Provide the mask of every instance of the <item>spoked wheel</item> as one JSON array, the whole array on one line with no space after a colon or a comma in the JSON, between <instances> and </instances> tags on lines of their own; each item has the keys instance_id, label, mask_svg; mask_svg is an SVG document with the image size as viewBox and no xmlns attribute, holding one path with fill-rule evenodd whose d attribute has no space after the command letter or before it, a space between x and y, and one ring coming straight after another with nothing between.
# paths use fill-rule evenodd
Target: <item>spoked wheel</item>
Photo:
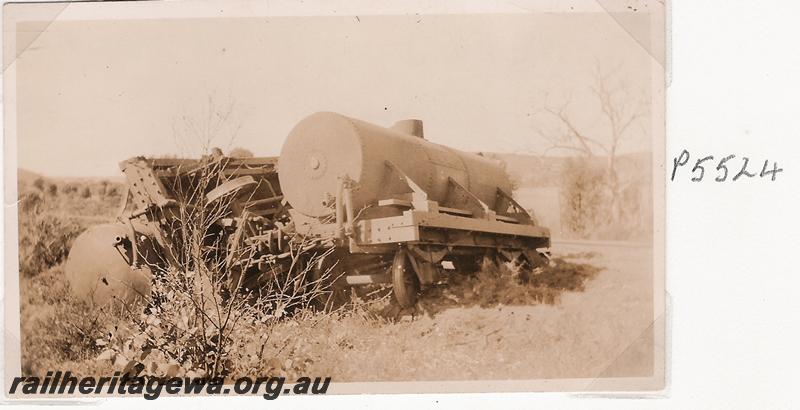
<instances>
[{"instance_id":1,"label":"spoked wheel","mask_svg":"<svg viewBox=\"0 0 800 410\"><path fill-rule=\"evenodd\" d=\"M411 264L408 253L405 248L400 248L395 254L392 267L392 279L394 296L399 305L403 308L407 308L415 306L417 301L420 284Z\"/></svg>"}]
</instances>

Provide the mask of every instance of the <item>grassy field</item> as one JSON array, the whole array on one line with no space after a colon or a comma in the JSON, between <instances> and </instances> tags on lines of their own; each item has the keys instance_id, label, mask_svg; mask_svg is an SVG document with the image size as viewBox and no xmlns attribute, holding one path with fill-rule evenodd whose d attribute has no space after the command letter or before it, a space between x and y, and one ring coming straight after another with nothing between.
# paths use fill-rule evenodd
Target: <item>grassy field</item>
<instances>
[{"instance_id":1,"label":"grassy field","mask_svg":"<svg viewBox=\"0 0 800 410\"><path fill-rule=\"evenodd\" d=\"M49 368L95 368L92 358L96 355L94 342L110 321L90 312L88 307L75 301L70 294L63 272L63 265L72 242L83 230L92 225L112 221L122 200L123 187L122 183L103 180L56 180L21 170L18 176L18 189L20 200L18 209L19 233L21 346L23 374L42 374Z\"/></svg>"},{"instance_id":2,"label":"grassy field","mask_svg":"<svg viewBox=\"0 0 800 410\"><path fill-rule=\"evenodd\" d=\"M645 342L652 315L651 249L573 245L554 248L555 265L528 284L519 284L498 272L483 272L471 277L453 275L448 285L425 289L416 315L395 316L387 306L389 299L358 299L355 304L330 314L305 314L250 329L239 336L238 368L254 374L278 374L290 377L311 374L331 375L335 381L383 381L553 378L595 377L599 375L644 375L652 372L652 348ZM44 371L60 369L86 375L114 372L112 362L96 359L104 349L98 341L125 324L116 316L91 310L71 296L63 274L63 248L23 270L20 282L23 374L41 375ZM38 196L36 208L23 204L20 211L21 255L42 252L40 230L56 228L66 245L85 226L111 220L121 198L99 181L86 182L90 194L82 187L67 191L57 185L54 195L46 180L41 189L31 183L19 191L30 200L32 192ZM42 226L41 219L49 219L53 225Z\"/></svg>"}]
</instances>

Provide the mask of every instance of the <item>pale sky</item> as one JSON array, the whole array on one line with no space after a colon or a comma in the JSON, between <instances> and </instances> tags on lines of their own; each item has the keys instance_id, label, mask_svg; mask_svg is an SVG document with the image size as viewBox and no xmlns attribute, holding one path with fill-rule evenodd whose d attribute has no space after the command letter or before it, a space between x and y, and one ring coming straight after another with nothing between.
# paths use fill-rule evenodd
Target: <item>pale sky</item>
<instances>
[{"instance_id":1,"label":"pale sky","mask_svg":"<svg viewBox=\"0 0 800 410\"><path fill-rule=\"evenodd\" d=\"M651 56L606 13L541 13L508 15L366 16L127 20L54 22L17 58L17 108L18 166L50 176L118 176L117 162L135 155L196 154L200 144L175 135L185 133L182 117L203 120L211 95L218 106L233 105L231 115L217 145L227 149L230 132L238 130L233 146L245 147L258 155L278 155L285 136L300 119L316 111L334 111L386 126L405 118L422 118L428 140L469 151L517 152L522 147L539 147L531 114L538 110L545 92L561 96L571 91L574 110L586 125L597 121L596 107L586 99L596 61L608 66L622 64L627 88L649 91ZM649 149L649 138L644 134L628 150ZM17 31L41 27L20 24Z\"/></svg>"}]
</instances>

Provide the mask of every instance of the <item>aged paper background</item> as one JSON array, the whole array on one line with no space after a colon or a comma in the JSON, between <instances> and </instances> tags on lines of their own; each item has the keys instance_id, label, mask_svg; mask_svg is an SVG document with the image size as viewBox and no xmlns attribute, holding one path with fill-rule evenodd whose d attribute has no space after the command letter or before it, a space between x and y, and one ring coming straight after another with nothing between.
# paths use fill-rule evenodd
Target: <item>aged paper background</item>
<instances>
[{"instance_id":1,"label":"aged paper background","mask_svg":"<svg viewBox=\"0 0 800 410\"><path fill-rule=\"evenodd\" d=\"M604 373L578 379L447 382L338 383L333 393L403 392L660 390L665 384L664 201L664 174L665 9L659 2L641 2L635 11L625 2L583 2L571 4L528 2L522 4L451 6L429 9L414 48L402 43L364 56L357 42L337 56L327 56L328 46L319 42L325 31L346 33L350 15L372 16L360 22L383 34L386 24L411 25L417 19L412 6L295 6L288 3L227 3L223 6L196 3L94 4L7 6L4 24L6 198L16 198L15 173L18 166L66 176L114 175L117 160L139 153L157 155L176 150L162 144L174 112L194 104L187 91L200 88L207 94L232 94L247 108L250 101L266 99L267 103L246 113L248 122L240 140L262 155L275 155L294 119L309 111L308 96L325 96L313 103L314 110L327 108L352 113L367 113L369 120L380 123L421 115L442 120L426 122L426 131L444 136L438 142L468 150L486 150L498 143L509 151L530 142L514 138L529 125L512 113L531 101L528 91L567 88L571 73L563 73L563 84L552 82L560 77L535 65L537 72L525 73L537 55L520 56L513 53L529 44L544 53L557 53L577 67L590 62L585 49L561 48L554 39L536 37L540 25L550 25L549 30L582 42L596 27L615 28L608 37L592 38L591 55L631 60L633 81L649 85L654 215L652 328L643 330L643 339L630 341L634 352L638 342L653 348L653 376L621 378L627 365L625 354ZM145 80L150 86L145 89L121 89L132 106L101 100L97 91L117 84L103 84L102 70L93 73L97 62L128 53L142 40L153 45L152 53L182 61L176 70ZM19 297L16 273L16 209L6 206L6 306L6 381L19 369ZM335 72L308 76L316 67L297 67L297 77L272 78L260 89L244 81L234 81L240 69L265 62L291 66L295 54L319 54L319 63L353 60L349 67L326 66ZM453 72L448 76L421 71L408 73L404 81L386 81L382 76L404 58L440 59L444 62L459 61L486 75L489 86L475 84L476 79ZM485 18L485 32L469 33L475 41L495 50L496 55L475 55L448 47L448 32L458 32ZM274 16L268 24L285 26L285 32L300 33L297 37L265 37L269 44L238 42L236 36L256 36L264 22L252 16ZM374 94L401 95L410 82L435 95L412 108L403 101L376 100ZM191 41L219 43L218 52L229 53L232 64L193 69L216 61L191 48ZM126 40L131 43L101 43L102 50L66 48L87 34ZM157 44L168 28L184 32L188 46L183 49ZM458 90L487 102L481 110L467 111L472 105L457 106ZM52 70L49 65L79 57L84 64L74 72ZM51 95L53 90L82 95L81 104L63 104ZM45 119L27 118L26 104L44 104ZM219 37L193 38L193 27L212 27ZM58 128L83 130L80 135L53 136ZM361 90L347 86L358 78L368 79ZM95 89L81 84L80 76L91 76ZM259 47L278 51L276 56L258 54ZM151 54L143 54L137 62L146 67ZM114 161L96 161L98 150ZM145 40L125 36L130 32L141 32ZM520 59L517 64L497 65L511 58ZM481 135L501 135L498 140L481 139ZM427 39L431 52L419 54ZM477 116L487 119L483 122L462 121ZM307 31L292 30L298 25L308 26ZM48 47L47 53L37 53L38 47ZM317 93L320 87L332 88L326 93ZM313 78L305 84L297 78Z\"/></svg>"}]
</instances>

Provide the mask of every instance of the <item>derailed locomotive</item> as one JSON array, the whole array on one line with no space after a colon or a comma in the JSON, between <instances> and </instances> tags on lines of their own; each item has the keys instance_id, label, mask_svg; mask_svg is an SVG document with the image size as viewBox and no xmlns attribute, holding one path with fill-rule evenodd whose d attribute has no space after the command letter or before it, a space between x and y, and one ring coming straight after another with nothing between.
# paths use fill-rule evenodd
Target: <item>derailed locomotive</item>
<instances>
[{"instance_id":1,"label":"derailed locomotive","mask_svg":"<svg viewBox=\"0 0 800 410\"><path fill-rule=\"evenodd\" d=\"M309 270L313 278L332 271L332 290L367 284L391 284L395 301L402 307L413 307L421 287L440 282L444 265L463 273L473 272L488 264L504 262L528 273L547 263L551 235L511 196L512 184L502 165L494 160L426 141L420 120L404 120L386 128L331 112L320 112L301 120L288 135L279 158L229 158L218 153L197 160L132 158L119 164L128 182L128 201L118 223L94 226L76 238L64 269L75 294L96 305L114 300L131 301L149 292L154 268L180 258L179 236L187 231L180 221L187 207L225 202L224 212L216 212L205 236L221 238L224 265L231 275L241 275L251 288L287 266L300 254L322 255ZM201 188L202 201L198 201L197 180L209 175L211 168L217 171Z\"/></svg>"}]
</instances>

